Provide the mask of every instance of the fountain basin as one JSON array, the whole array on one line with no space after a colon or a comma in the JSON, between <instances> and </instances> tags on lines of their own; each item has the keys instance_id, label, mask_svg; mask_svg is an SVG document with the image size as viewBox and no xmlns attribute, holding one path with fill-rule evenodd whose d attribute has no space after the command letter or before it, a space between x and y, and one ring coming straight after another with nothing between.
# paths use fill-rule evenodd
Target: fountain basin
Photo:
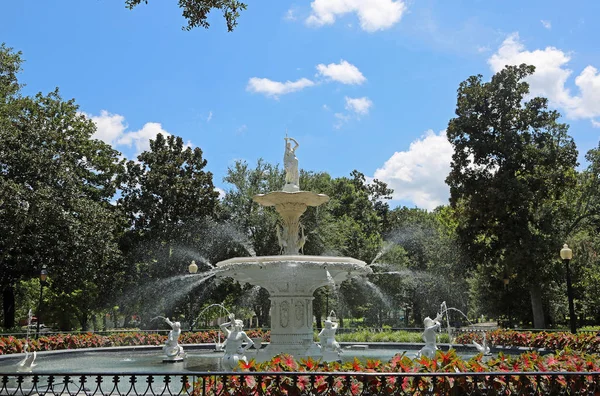
<instances>
[{"instance_id":1,"label":"fountain basin","mask_svg":"<svg viewBox=\"0 0 600 396\"><path fill-rule=\"evenodd\" d=\"M269 292L271 303L271 343L257 354L257 360L263 361L281 353L289 353L297 358L308 357L319 359L324 357L320 347L313 340L313 310L312 303L314 291L320 287L329 285L334 287L350 277L369 275L372 271L365 262L347 257L286 255L280 256L245 257L228 259L217 264L219 271L216 276L220 278L231 277L239 282L261 286Z\"/></svg>"}]
</instances>

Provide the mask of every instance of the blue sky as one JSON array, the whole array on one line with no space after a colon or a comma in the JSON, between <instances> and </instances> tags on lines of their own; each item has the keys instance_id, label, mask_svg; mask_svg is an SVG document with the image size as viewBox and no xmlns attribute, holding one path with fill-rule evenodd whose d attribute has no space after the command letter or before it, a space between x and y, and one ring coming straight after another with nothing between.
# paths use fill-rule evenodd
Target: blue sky
<instances>
[{"instance_id":1,"label":"blue sky","mask_svg":"<svg viewBox=\"0 0 600 396\"><path fill-rule=\"evenodd\" d=\"M18 0L1 4L0 40L23 53L25 61L22 77L26 93L47 92L59 86L64 98L75 98L82 110L98 124L98 136L132 159L158 131L182 136L190 145L202 148L217 187L228 189L221 179L237 158L253 164L261 157L272 163L282 163L285 130L301 144L297 154L302 168L344 177L354 169L387 182L395 191L393 204L432 208L447 201L449 192L443 181L449 169L451 150L443 132L454 113L457 85L472 74L490 76L506 64L533 63L539 68L530 81L533 94L547 96L569 125L582 159L586 151L598 145L600 130L600 58L600 2L594 0L569 2L549 0L249 0L235 31L229 34L220 14L210 15L211 29L181 30L185 22L175 0L154 0L131 11L126 9L123 0Z\"/></svg>"}]
</instances>

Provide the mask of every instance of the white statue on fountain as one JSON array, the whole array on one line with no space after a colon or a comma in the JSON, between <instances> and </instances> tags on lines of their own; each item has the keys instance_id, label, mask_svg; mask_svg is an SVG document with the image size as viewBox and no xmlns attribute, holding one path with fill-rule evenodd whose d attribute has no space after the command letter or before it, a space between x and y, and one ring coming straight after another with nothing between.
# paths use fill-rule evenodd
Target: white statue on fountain
<instances>
[{"instance_id":1,"label":"white statue on fountain","mask_svg":"<svg viewBox=\"0 0 600 396\"><path fill-rule=\"evenodd\" d=\"M31 372L33 367L37 365L34 364L36 357L36 351L29 352L29 341L30 337L31 325L33 317L32 309L29 309L28 314L28 320L26 341L23 350L26 356L18 363L17 367L17 371L22 372Z\"/></svg>"},{"instance_id":2,"label":"white statue on fountain","mask_svg":"<svg viewBox=\"0 0 600 396\"><path fill-rule=\"evenodd\" d=\"M485 332L484 334L482 344L477 343L476 341L472 341L472 342L478 351L478 352L483 354L485 356L489 356L491 355L491 351L489 346L487 343L487 337Z\"/></svg>"},{"instance_id":3,"label":"white statue on fountain","mask_svg":"<svg viewBox=\"0 0 600 396\"><path fill-rule=\"evenodd\" d=\"M30 352L29 351L29 346L27 342L22 350L25 352L25 358L20 361L17 366L17 371L20 372L31 372L33 368L37 365L35 364L34 364L36 357L36 351Z\"/></svg>"},{"instance_id":4,"label":"white statue on fountain","mask_svg":"<svg viewBox=\"0 0 600 396\"><path fill-rule=\"evenodd\" d=\"M285 185L283 190L287 192L294 192L299 191L299 175L298 160L295 155L295 151L299 146L298 142L294 138L288 137L286 132L285 143L284 163L285 175ZM293 148L290 141L293 141L295 145Z\"/></svg>"},{"instance_id":5,"label":"white statue on fountain","mask_svg":"<svg viewBox=\"0 0 600 396\"><path fill-rule=\"evenodd\" d=\"M184 357L184 351L182 346L178 342L179 337L181 333L181 325L179 321L171 322L166 316L161 318L173 329L169 332L167 340L163 348L163 351L168 358L163 360L165 362L171 362L182 361Z\"/></svg>"},{"instance_id":6,"label":"white statue on fountain","mask_svg":"<svg viewBox=\"0 0 600 396\"><path fill-rule=\"evenodd\" d=\"M427 317L424 320L424 325L425 329L422 337L425 342L425 346L419 351L418 356L425 356L429 358L434 358L437 350L437 336L436 332L441 328L442 313L440 311L434 319Z\"/></svg>"},{"instance_id":7,"label":"white statue on fountain","mask_svg":"<svg viewBox=\"0 0 600 396\"><path fill-rule=\"evenodd\" d=\"M338 328L338 323L334 322L330 315L324 322L324 326L318 336L320 343L321 351L324 353L329 352L338 353L342 351L340 345L335 339L335 334Z\"/></svg>"},{"instance_id":8,"label":"white statue on fountain","mask_svg":"<svg viewBox=\"0 0 600 396\"><path fill-rule=\"evenodd\" d=\"M232 312L229 316L230 321L220 325L221 330L227 335L223 345L225 353L223 359L223 366L228 369L235 371L239 366L239 361L243 361L247 363L247 359L245 355L246 350L253 346L254 343L243 330L243 324L242 320L236 320L235 316ZM247 344L244 348L243 346L244 340ZM228 329L229 325L232 329Z\"/></svg>"}]
</instances>

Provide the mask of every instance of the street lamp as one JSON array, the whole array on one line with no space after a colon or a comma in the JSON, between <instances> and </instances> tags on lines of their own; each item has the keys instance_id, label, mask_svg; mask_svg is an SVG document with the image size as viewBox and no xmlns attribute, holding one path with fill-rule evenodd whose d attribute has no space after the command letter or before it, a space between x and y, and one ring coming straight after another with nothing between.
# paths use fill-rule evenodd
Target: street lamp
<instances>
[{"instance_id":1,"label":"street lamp","mask_svg":"<svg viewBox=\"0 0 600 396\"><path fill-rule=\"evenodd\" d=\"M571 279L569 263L573 256L572 251L565 243L560 252L560 256L563 260L565 264L566 268L567 288L569 306L570 324L571 331L574 335L576 332L576 320L574 308L573 297L573 293Z\"/></svg>"},{"instance_id":2,"label":"street lamp","mask_svg":"<svg viewBox=\"0 0 600 396\"><path fill-rule=\"evenodd\" d=\"M193 315L193 300L191 296L192 295L189 295L190 305L189 307L190 311L189 311L191 319L190 320L190 332L193 332L194 323L195 321ZM188 267L188 272L191 274L196 274L198 271L198 266L193 259Z\"/></svg>"},{"instance_id":3,"label":"street lamp","mask_svg":"<svg viewBox=\"0 0 600 396\"><path fill-rule=\"evenodd\" d=\"M511 328L510 307L510 302L508 292L508 287L510 280L510 279L506 271L505 270L504 275L502 281L503 281L506 298L507 312L507 328Z\"/></svg>"},{"instance_id":4,"label":"street lamp","mask_svg":"<svg viewBox=\"0 0 600 396\"><path fill-rule=\"evenodd\" d=\"M48 273L46 265L43 265L40 272L39 276L40 282L40 290L39 301L38 305L37 314L36 339L39 337L41 317L41 311L43 300L43 288L48 285L47 280Z\"/></svg>"},{"instance_id":5,"label":"street lamp","mask_svg":"<svg viewBox=\"0 0 600 396\"><path fill-rule=\"evenodd\" d=\"M198 270L198 265L194 262L196 261L192 260L190 265L188 266L188 270L190 274L196 274Z\"/></svg>"}]
</instances>

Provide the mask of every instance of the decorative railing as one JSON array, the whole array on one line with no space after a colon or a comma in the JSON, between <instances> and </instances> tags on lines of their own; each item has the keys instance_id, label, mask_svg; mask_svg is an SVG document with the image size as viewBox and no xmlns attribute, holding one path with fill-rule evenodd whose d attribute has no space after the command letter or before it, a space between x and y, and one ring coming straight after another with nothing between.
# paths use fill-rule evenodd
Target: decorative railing
<instances>
[{"instance_id":1,"label":"decorative railing","mask_svg":"<svg viewBox=\"0 0 600 396\"><path fill-rule=\"evenodd\" d=\"M143 395L188 395L192 396L211 395L401 395L579 395L597 395L600 391L600 372L496 372L474 373L380 373L346 372L227 372L220 373L199 372L175 373L80 373L63 374L32 373L0 374L0 395L18 396L49 395L113 396L122 395L132 396Z\"/></svg>"}]
</instances>

